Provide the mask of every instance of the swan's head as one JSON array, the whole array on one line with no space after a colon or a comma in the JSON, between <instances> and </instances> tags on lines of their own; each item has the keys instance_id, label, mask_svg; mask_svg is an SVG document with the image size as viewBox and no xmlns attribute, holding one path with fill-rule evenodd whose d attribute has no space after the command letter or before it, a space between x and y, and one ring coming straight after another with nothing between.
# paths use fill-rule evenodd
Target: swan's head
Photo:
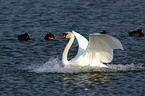
<instances>
[{"instance_id":1,"label":"swan's head","mask_svg":"<svg viewBox=\"0 0 145 96\"><path fill-rule=\"evenodd\" d=\"M67 32L63 34L64 35L59 38L74 38L74 34L71 32Z\"/></svg>"}]
</instances>

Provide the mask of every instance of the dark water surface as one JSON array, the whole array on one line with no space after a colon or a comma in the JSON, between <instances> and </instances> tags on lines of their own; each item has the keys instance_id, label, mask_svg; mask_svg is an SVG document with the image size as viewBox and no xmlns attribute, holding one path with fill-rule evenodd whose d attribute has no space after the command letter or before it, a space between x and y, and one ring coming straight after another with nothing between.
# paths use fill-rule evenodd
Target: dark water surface
<instances>
[{"instance_id":1,"label":"dark water surface","mask_svg":"<svg viewBox=\"0 0 145 96\"><path fill-rule=\"evenodd\" d=\"M0 96L144 96L145 94L145 37L129 37L128 32L140 28L145 31L145 0L77 0L1 0L0 3ZM58 39L63 33L71 30L75 30L84 36L88 39L89 33L101 32L105 30L111 35L117 38L122 42L125 51L119 50L114 50L114 58L110 64L106 64L111 68L109 69L104 69L76 68L70 68L66 69L61 66L61 56L64 48L68 41L67 39ZM18 41L17 38L18 35L27 32L32 40L26 41ZM76 40L71 49L68 58L71 59L76 55L77 51L77 43ZM44 36L51 32L56 36L56 40L44 40Z\"/></svg>"}]
</instances>

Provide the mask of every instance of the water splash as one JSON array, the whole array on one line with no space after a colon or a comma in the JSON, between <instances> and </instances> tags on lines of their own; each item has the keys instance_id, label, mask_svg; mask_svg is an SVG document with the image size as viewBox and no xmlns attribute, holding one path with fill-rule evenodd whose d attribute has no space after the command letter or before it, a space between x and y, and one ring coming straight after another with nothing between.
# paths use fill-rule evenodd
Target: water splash
<instances>
[{"instance_id":1,"label":"water splash","mask_svg":"<svg viewBox=\"0 0 145 96\"><path fill-rule=\"evenodd\" d=\"M57 58L51 58L48 60L49 61L45 63L40 65L34 65L36 64L27 67L26 69L31 71L29 72L44 73L74 73L89 72L120 72L135 71L144 71L145 69L145 67L143 67L143 64L140 64L136 65L132 63L133 64L127 64L125 65L121 64L117 65L113 64L108 64L106 65L110 68L102 68L86 67L76 67L66 66L64 67L61 63L61 61Z\"/></svg>"}]
</instances>

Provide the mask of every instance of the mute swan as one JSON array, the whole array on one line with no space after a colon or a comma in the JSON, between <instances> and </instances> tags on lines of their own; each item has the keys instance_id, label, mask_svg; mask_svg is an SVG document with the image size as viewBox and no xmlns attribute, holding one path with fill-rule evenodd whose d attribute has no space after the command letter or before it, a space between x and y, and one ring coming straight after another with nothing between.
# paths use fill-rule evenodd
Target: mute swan
<instances>
[{"instance_id":1,"label":"mute swan","mask_svg":"<svg viewBox=\"0 0 145 96\"><path fill-rule=\"evenodd\" d=\"M89 43L87 39L78 33L74 31L71 32L67 32L61 37L59 38L68 38L70 39L64 50L62 57L62 61L63 65L67 65L83 67L85 66L100 67L106 67L106 68L108 67L104 64L102 63L108 63L112 61L113 57L113 49L123 49L121 42L116 38L108 35L97 33L90 34L89 39ZM71 46L74 41L74 40L76 36L77 42L78 40L79 47L77 55L72 59L69 61L68 62L67 55L69 50Z\"/></svg>"}]
</instances>

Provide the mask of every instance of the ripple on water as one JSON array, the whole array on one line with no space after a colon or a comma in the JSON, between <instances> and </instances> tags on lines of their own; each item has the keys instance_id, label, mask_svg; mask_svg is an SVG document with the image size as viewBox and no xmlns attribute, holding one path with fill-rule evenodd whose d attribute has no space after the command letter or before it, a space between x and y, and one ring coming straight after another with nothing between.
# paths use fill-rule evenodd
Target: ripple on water
<instances>
[{"instance_id":1,"label":"ripple on water","mask_svg":"<svg viewBox=\"0 0 145 96\"><path fill-rule=\"evenodd\" d=\"M35 64L30 65L32 66L28 66L25 68L22 69L29 70L31 71L29 72L44 73L78 73L93 72L121 72L136 71L145 71L145 67L143 67L143 64L138 64L138 65L131 63L133 64L117 64L119 65L112 64L108 64L106 65L110 68L102 68L86 67L69 67L71 66L64 67L61 63L61 61L57 58L50 58L47 63L37 65Z\"/></svg>"}]
</instances>

